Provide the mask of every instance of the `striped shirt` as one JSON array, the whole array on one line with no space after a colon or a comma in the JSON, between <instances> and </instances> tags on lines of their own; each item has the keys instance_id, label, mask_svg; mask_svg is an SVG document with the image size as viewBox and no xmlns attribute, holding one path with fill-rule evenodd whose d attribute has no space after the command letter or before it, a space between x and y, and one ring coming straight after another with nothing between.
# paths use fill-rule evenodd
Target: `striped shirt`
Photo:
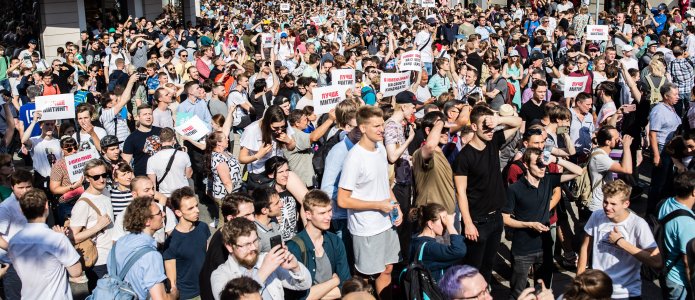
<instances>
[{"instance_id":1,"label":"striped shirt","mask_svg":"<svg viewBox=\"0 0 695 300\"><path fill-rule=\"evenodd\" d=\"M124 212L126 208L130 203L133 199L131 191L121 191L117 189L111 189L110 191L112 206L113 208L114 218L118 216L122 212Z\"/></svg>"}]
</instances>

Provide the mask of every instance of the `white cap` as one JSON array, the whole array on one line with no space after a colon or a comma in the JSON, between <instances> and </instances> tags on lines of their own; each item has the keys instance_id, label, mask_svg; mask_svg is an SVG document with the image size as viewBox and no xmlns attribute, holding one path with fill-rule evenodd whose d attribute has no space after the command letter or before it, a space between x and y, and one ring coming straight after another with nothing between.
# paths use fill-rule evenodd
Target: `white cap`
<instances>
[{"instance_id":1,"label":"white cap","mask_svg":"<svg viewBox=\"0 0 695 300\"><path fill-rule=\"evenodd\" d=\"M622 51L627 52L633 51L634 50L633 46L629 45L623 45L622 47Z\"/></svg>"}]
</instances>

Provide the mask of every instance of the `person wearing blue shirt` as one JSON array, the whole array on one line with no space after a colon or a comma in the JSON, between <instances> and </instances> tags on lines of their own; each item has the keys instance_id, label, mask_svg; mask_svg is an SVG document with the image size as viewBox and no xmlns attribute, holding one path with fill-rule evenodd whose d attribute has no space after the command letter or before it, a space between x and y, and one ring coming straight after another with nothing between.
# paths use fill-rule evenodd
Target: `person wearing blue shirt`
<instances>
[{"instance_id":1,"label":"person wearing blue shirt","mask_svg":"<svg viewBox=\"0 0 695 300\"><path fill-rule=\"evenodd\" d=\"M184 88L188 96L186 100L180 103L177 109L177 114L187 115L189 117L195 115L199 117L201 121L207 125L209 130L211 129L212 117L207 107L205 100L205 92L196 81L191 81L186 84Z\"/></svg>"},{"instance_id":2,"label":"person wearing blue shirt","mask_svg":"<svg viewBox=\"0 0 695 300\"><path fill-rule=\"evenodd\" d=\"M656 8L651 7L650 1L646 1L647 6L650 10L652 14L652 19L653 25L655 28L657 36L662 32L665 27L668 18L666 14L667 8L666 4L662 3Z\"/></svg>"},{"instance_id":3,"label":"person wearing blue shirt","mask_svg":"<svg viewBox=\"0 0 695 300\"><path fill-rule=\"evenodd\" d=\"M464 257L467 251L463 236L458 233L454 225L454 216L450 216L442 205L437 203L429 203L417 208L417 220L421 229L418 235L413 237L410 248L410 262L418 260L430 271L434 280L438 282L443 276L446 269L453 265L461 264ZM437 242L437 238L444 236L445 232L449 233L450 244L447 245Z\"/></svg>"},{"instance_id":4,"label":"person wearing blue shirt","mask_svg":"<svg viewBox=\"0 0 695 300\"><path fill-rule=\"evenodd\" d=\"M20 108L18 116L22 126L17 129L21 132L24 132L24 129L28 127L31 123L33 119L33 114L36 108L36 105L34 101L35 97L40 96L40 90L38 86L32 86L26 89L26 94L30 101L23 104ZM41 130L39 126L35 126L32 131L30 137L35 137L41 135Z\"/></svg>"},{"instance_id":5,"label":"person wearing blue shirt","mask_svg":"<svg viewBox=\"0 0 695 300\"><path fill-rule=\"evenodd\" d=\"M368 66L365 70L365 79L363 82L363 87L361 90L361 96L366 105L375 105L377 101L377 93L373 86L373 82L378 82L380 74L378 69L372 66Z\"/></svg>"},{"instance_id":6,"label":"person wearing blue shirt","mask_svg":"<svg viewBox=\"0 0 695 300\"><path fill-rule=\"evenodd\" d=\"M156 231L164 227L164 212L152 197L136 197L129 205L125 212L124 219L124 227L129 233L117 240L112 249L114 260L108 260L107 267L111 270L121 270L136 251L143 248L151 248L150 252L145 253L141 258L137 260L126 275L125 280L133 288L139 299L178 299L178 291L176 286L172 286L171 291L167 294L163 283L166 278L161 254L156 251L156 242L153 236Z\"/></svg>"},{"instance_id":7,"label":"person wearing blue shirt","mask_svg":"<svg viewBox=\"0 0 695 300\"><path fill-rule=\"evenodd\" d=\"M687 294L686 287L689 280L684 259L688 242L695 237L695 215L692 210L695 200L695 172L690 171L678 175L673 182L673 190L676 196L666 199L659 209L658 214L658 219L661 220L671 213L678 210L682 210L690 214L688 215L677 217L666 223L664 227L664 263L667 267L673 265L666 276L665 287L669 295L668 299L686 299Z\"/></svg>"},{"instance_id":8,"label":"person wearing blue shirt","mask_svg":"<svg viewBox=\"0 0 695 300\"><path fill-rule=\"evenodd\" d=\"M428 86L431 91L431 95L434 97L438 97L442 94L448 91L451 87L450 71L449 60L445 58L439 58L436 63L437 69L437 73L432 76L429 81Z\"/></svg>"}]
</instances>

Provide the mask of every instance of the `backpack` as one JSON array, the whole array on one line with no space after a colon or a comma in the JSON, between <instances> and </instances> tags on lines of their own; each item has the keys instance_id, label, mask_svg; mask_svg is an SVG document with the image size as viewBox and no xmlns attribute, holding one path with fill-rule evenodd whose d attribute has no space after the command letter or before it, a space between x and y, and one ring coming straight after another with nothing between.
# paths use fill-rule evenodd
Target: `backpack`
<instances>
[{"instance_id":1,"label":"backpack","mask_svg":"<svg viewBox=\"0 0 695 300\"><path fill-rule=\"evenodd\" d=\"M422 263L424 248L427 243L425 241L420 247L417 260L409 264L407 268L402 272L400 277L402 293L403 293L404 299L413 300L444 300L446 298L438 287L437 282L432 277L431 273Z\"/></svg>"},{"instance_id":2,"label":"backpack","mask_svg":"<svg viewBox=\"0 0 695 300\"><path fill-rule=\"evenodd\" d=\"M108 274L97 281L97 285L90 296L87 297L86 300L138 300L138 296L129 283L124 281L125 277L130 269L141 257L150 252L157 251L151 247L143 247L138 250L128 259L120 272L117 269L115 254L115 245L110 252L109 257L109 261L107 265L108 270Z\"/></svg>"},{"instance_id":3,"label":"backpack","mask_svg":"<svg viewBox=\"0 0 695 300\"><path fill-rule=\"evenodd\" d=\"M570 186L571 196L577 203L583 207L588 207L592 200L592 194L594 189L600 185L600 181L595 185L592 186L589 165L592 158L603 152L593 151L588 160L586 164L583 168L582 174L576 178Z\"/></svg>"},{"instance_id":4,"label":"backpack","mask_svg":"<svg viewBox=\"0 0 695 300\"><path fill-rule=\"evenodd\" d=\"M314 171L316 181L319 187L320 187L324 170L325 170L326 158L331 149L336 145L341 142L341 134L344 130L338 130L335 134L326 140L318 149L314 154L312 158L312 163ZM345 139L347 139L348 147L348 151L352 146L352 144L346 136Z\"/></svg>"},{"instance_id":5,"label":"backpack","mask_svg":"<svg viewBox=\"0 0 695 300\"><path fill-rule=\"evenodd\" d=\"M665 230L665 225L676 218L686 216L690 217L695 219L692 212L682 209L678 209L671 212L659 220L653 215L648 216L648 222L651 226L652 232L658 248L664 259L664 264L665 262L666 251L665 244L666 237ZM665 281L666 277L671 270L678 262L682 260L682 255L686 253L677 254L677 258L667 265L666 264L661 268L652 268L642 263L641 274L644 279L653 281L653 280L658 279L660 283L660 286L665 287ZM668 299L668 291L666 288L662 288L662 293L664 299ZM657 212L664 203L663 199L657 206Z\"/></svg>"},{"instance_id":6,"label":"backpack","mask_svg":"<svg viewBox=\"0 0 695 300\"><path fill-rule=\"evenodd\" d=\"M651 79L651 76L646 76L646 81L648 82L650 90L650 94L649 99L651 105L655 105L663 100L661 93L660 94L660 89L664 84L666 80L662 79L659 85L657 86L655 85Z\"/></svg>"},{"instance_id":7,"label":"backpack","mask_svg":"<svg viewBox=\"0 0 695 300\"><path fill-rule=\"evenodd\" d=\"M695 295L693 293L693 286L695 286L695 272L692 272L695 268L691 267L690 268L690 278L688 278L688 282L686 284L686 288L688 292L688 299L695 299ZM686 253L689 262L694 261L695 261L695 238L692 238L686 245Z\"/></svg>"},{"instance_id":8,"label":"backpack","mask_svg":"<svg viewBox=\"0 0 695 300\"><path fill-rule=\"evenodd\" d=\"M516 89L514 85L507 80L505 78L505 80L507 87L507 92L505 96L505 104L512 104L512 101L516 93ZM503 77L499 77L495 84L499 83L500 80L504 79Z\"/></svg>"},{"instance_id":9,"label":"backpack","mask_svg":"<svg viewBox=\"0 0 695 300\"><path fill-rule=\"evenodd\" d=\"M526 174L527 170L523 163L521 159L515 160L512 158L506 165L502 170L503 178L506 187L512 184L507 181L509 177L509 172L512 166L515 165L519 167L522 171L522 177Z\"/></svg>"}]
</instances>

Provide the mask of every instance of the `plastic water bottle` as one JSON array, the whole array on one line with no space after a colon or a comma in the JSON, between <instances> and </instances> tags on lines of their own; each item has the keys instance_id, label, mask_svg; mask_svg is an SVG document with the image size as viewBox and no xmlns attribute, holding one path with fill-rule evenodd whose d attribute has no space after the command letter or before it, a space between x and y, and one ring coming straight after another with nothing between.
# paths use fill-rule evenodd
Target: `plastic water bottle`
<instances>
[{"instance_id":1,"label":"plastic water bottle","mask_svg":"<svg viewBox=\"0 0 695 300\"><path fill-rule=\"evenodd\" d=\"M395 206L394 209L389 213L390 215L391 220L392 224L394 224L398 217L398 210ZM391 201L391 204L398 204L394 201Z\"/></svg>"}]
</instances>

